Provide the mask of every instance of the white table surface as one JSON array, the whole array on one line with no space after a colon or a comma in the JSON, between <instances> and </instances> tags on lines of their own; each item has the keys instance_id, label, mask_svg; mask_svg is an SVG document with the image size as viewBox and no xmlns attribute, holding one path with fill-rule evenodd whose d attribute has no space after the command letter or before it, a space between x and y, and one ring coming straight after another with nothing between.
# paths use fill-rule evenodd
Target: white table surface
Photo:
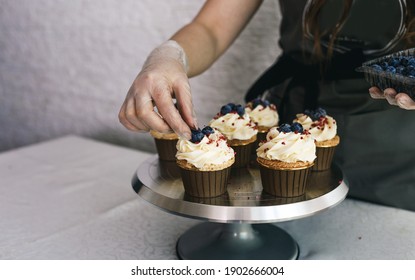
<instances>
[{"instance_id":1,"label":"white table surface","mask_svg":"<svg viewBox=\"0 0 415 280\"><path fill-rule=\"evenodd\" d=\"M200 221L182 217L167 213L155 207L138 197L131 187L131 178L142 161L151 154L74 136L68 136L62 138L6 152L0 153L0 259L129 259L177 259L175 252L175 244L180 235ZM300 259L415 259L415 212L386 207L350 199L346 199L340 205L311 217L276 224L293 236L300 246Z\"/></svg>"}]
</instances>

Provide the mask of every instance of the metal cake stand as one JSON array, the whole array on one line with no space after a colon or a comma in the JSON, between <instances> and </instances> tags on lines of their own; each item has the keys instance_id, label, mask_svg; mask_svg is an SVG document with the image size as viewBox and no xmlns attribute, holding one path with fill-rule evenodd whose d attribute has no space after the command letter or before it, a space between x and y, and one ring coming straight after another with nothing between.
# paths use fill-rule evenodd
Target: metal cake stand
<instances>
[{"instance_id":1,"label":"metal cake stand","mask_svg":"<svg viewBox=\"0 0 415 280\"><path fill-rule=\"evenodd\" d=\"M179 169L175 162L160 161L157 155L153 155L141 164L134 175L132 181L133 188L141 198L167 212L178 215L206 221L193 227L184 233L178 240L176 249L178 257L182 259L297 259L299 254L299 248L295 240L285 231L270 223L286 221L302 218L313 215L335 206L345 199L348 189L340 169L333 165L328 171L311 172L307 184L306 194L300 197L288 198L280 198L269 195L263 192L258 168L254 166L244 168L232 169L227 191L224 195L213 198L198 198L187 196L184 191Z\"/></svg>"}]
</instances>

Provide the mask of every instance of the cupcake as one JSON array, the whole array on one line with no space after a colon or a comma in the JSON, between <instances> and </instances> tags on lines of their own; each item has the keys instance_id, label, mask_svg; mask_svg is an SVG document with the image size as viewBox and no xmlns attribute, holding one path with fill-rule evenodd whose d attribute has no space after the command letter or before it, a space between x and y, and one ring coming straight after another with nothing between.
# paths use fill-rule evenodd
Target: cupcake
<instances>
[{"instance_id":1,"label":"cupcake","mask_svg":"<svg viewBox=\"0 0 415 280\"><path fill-rule=\"evenodd\" d=\"M245 112L245 108L241 105L236 105L230 102L229 104L222 106L220 112L210 121L209 125L218 130L227 138L228 144L235 150L235 163L232 167L246 167L249 162L252 149L257 138L258 131L254 122L250 119L249 115Z\"/></svg>"},{"instance_id":2,"label":"cupcake","mask_svg":"<svg viewBox=\"0 0 415 280\"><path fill-rule=\"evenodd\" d=\"M305 194L307 182L307 177L316 157L316 148L314 140L307 130L304 130L300 123L293 123L292 125L284 124L278 127L271 128L266 137L266 141L261 143L257 151L257 161L259 165L263 190L265 192L278 197L297 197Z\"/></svg>"},{"instance_id":3,"label":"cupcake","mask_svg":"<svg viewBox=\"0 0 415 280\"><path fill-rule=\"evenodd\" d=\"M181 175L183 182L184 189L186 194L195 197L215 197L225 193L230 172L230 168L235 160L235 154L232 148L228 146L226 138L218 131L206 125L202 130L192 130L192 136L191 140L183 139L178 139L177 146L176 161L181 171Z\"/></svg>"},{"instance_id":4,"label":"cupcake","mask_svg":"<svg viewBox=\"0 0 415 280\"><path fill-rule=\"evenodd\" d=\"M316 153L317 157L316 161L312 169L314 171L320 171L329 169L331 166L336 146L340 143L340 138L337 134L337 125L335 120L330 116L326 112L323 108L319 108L315 110L307 110L303 113L296 115L296 119L293 121L300 123L306 129L307 129L316 141L316 145L317 149Z\"/></svg>"},{"instance_id":5,"label":"cupcake","mask_svg":"<svg viewBox=\"0 0 415 280\"><path fill-rule=\"evenodd\" d=\"M261 100L260 98L256 98L246 104L245 109L252 121L256 124L258 131L257 139L257 143L264 141L269 130L271 128L278 125L279 119L278 113L276 108L274 104L270 104L270 102L266 100Z\"/></svg>"},{"instance_id":6,"label":"cupcake","mask_svg":"<svg viewBox=\"0 0 415 280\"><path fill-rule=\"evenodd\" d=\"M178 138L177 134L173 132L169 133L162 133L152 130L150 132L155 141L157 152L159 156L159 159L163 161L174 161L176 160L175 156L177 151L176 149L176 145L178 140Z\"/></svg>"}]
</instances>

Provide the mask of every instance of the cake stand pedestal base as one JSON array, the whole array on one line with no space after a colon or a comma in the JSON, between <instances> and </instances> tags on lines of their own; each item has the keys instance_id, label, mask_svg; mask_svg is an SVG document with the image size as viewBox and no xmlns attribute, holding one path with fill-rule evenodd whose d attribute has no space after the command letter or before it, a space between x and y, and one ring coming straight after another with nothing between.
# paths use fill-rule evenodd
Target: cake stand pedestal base
<instances>
[{"instance_id":1,"label":"cake stand pedestal base","mask_svg":"<svg viewBox=\"0 0 415 280\"><path fill-rule=\"evenodd\" d=\"M187 231L179 238L176 248L177 254L180 259L189 260L229 260L233 259L248 260L264 259L280 260L297 259L299 254L299 249L295 240L285 231L271 224L226 223L216 223L206 222L195 226Z\"/></svg>"}]
</instances>

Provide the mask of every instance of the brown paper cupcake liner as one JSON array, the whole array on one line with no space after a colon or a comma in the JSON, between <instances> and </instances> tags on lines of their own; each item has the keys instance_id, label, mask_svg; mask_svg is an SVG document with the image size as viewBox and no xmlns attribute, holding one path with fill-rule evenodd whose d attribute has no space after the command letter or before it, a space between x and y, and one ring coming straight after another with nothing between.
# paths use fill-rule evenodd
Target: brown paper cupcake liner
<instances>
[{"instance_id":1,"label":"brown paper cupcake liner","mask_svg":"<svg viewBox=\"0 0 415 280\"><path fill-rule=\"evenodd\" d=\"M251 157L249 165L252 166L258 166L258 164L256 160L257 156L257 150L261 142L266 141L266 136L268 132L268 131L264 132L258 132L257 136L257 140L254 142L254 146L251 149Z\"/></svg>"},{"instance_id":2,"label":"brown paper cupcake liner","mask_svg":"<svg viewBox=\"0 0 415 280\"><path fill-rule=\"evenodd\" d=\"M291 170L282 170L270 169L261 165L260 164L261 183L262 181L263 191L269 194L279 197L295 197L299 196L304 195L306 190L307 180L310 169L310 166L303 169Z\"/></svg>"},{"instance_id":3,"label":"brown paper cupcake liner","mask_svg":"<svg viewBox=\"0 0 415 280\"><path fill-rule=\"evenodd\" d=\"M162 178L171 179L179 178L181 175L179 166L177 165L176 161L167 161L159 159L159 172Z\"/></svg>"},{"instance_id":4,"label":"brown paper cupcake liner","mask_svg":"<svg viewBox=\"0 0 415 280\"><path fill-rule=\"evenodd\" d=\"M156 146L156 147L160 160L169 161L176 161L175 155L176 155L177 150L176 145L178 140L176 139L177 140L158 139L154 138Z\"/></svg>"},{"instance_id":5,"label":"brown paper cupcake liner","mask_svg":"<svg viewBox=\"0 0 415 280\"><path fill-rule=\"evenodd\" d=\"M232 168L237 168L246 167L250 161L251 159L252 149L254 148L255 142L253 142L246 145L232 146L231 146L233 149L235 153L235 162L232 166Z\"/></svg>"},{"instance_id":6,"label":"brown paper cupcake liner","mask_svg":"<svg viewBox=\"0 0 415 280\"><path fill-rule=\"evenodd\" d=\"M219 196L225 193L227 188L227 185L231 168L229 167L222 170L212 171L202 171L190 170L181 168L181 174L184 188L186 194L191 196L198 197L214 197Z\"/></svg>"},{"instance_id":7,"label":"brown paper cupcake liner","mask_svg":"<svg viewBox=\"0 0 415 280\"><path fill-rule=\"evenodd\" d=\"M256 159L256 150L259 146L260 143L264 141L266 141L266 136L268 132L258 132L256 142L255 140L254 147L252 149L252 156L253 154Z\"/></svg>"},{"instance_id":8,"label":"brown paper cupcake liner","mask_svg":"<svg viewBox=\"0 0 415 280\"><path fill-rule=\"evenodd\" d=\"M334 147L316 147L316 159L314 164L312 168L312 171L323 171L329 169L331 166L336 146L332 146Z\"/></svg>"},{"instance_id":9,"label":"brown paper cupcake liner","mask_svg":"<svg viewBox=\"0 0 415 280\"><path fill-rule=\"evenodd\" d=\"M268 132L268 131L264 132L258 132L257 137L257 142L258 144L263 141L266 141L266 136Z\"/></svg>"}]
</instances>

